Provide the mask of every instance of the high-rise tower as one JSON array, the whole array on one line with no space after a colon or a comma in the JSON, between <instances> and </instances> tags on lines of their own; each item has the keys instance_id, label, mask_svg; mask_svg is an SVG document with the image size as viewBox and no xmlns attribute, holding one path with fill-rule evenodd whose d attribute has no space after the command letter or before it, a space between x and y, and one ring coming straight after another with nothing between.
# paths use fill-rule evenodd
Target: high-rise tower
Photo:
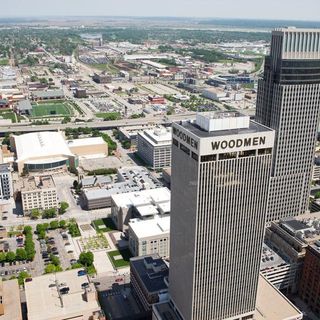
<instances>
[{"instance_id":1,"label":"high-rise tower","mask_svg":"<svg viewBox=\"0 0 320 320\"><path fill-rule=\"evenodd\" d=\"M265 62L264 78L259 81L256 116L256 121L275 130L276 134L270 186L270 195L268 203L267 216L268 221L276 220L288 216L293 216L305 213L308 209L309 198L318 121L320 109L320 30L285 28L272 31L271 51Z\"/></svg>"},{"instance_id":2,"label":"high-rise tower","mask_svg":"<svg viewBox=\"0 0 320 320\"><path fill-rule=\"evenodd\" d=\"M274 137L274 131L236 112L222 113L199 113L195 122L173 123L172 168L171 232L169 290L172 301L184 320L252 319L255 308L261 253L265 222Z\"/></svg>"}]
</instances>

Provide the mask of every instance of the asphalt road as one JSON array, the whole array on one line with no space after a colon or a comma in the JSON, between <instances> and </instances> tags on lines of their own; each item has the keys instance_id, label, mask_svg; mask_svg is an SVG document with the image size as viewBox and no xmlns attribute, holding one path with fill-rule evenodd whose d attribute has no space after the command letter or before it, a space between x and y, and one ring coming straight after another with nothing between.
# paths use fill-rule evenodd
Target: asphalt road
<instances>
[{"instance_id":1,"label":"asphalt road","mask_svg":"<svg viewBox=\"0 0 320 320\"><path fill-rule=\"evenodd\" d=\"M106 130L115 128L120 127L124 127L138 125L144 125L148 123L163 124L168 124L174 121L178 121L190 119L195 119L195 113L191 113L189 114L176 115L166 116L161 116L146 118L130 119L126 119L111 121L98 121L92 122L60 124L38 125L27 125L19 123L13 124L9 126L0 126L0 135L4 136L5 133L10 132L29 132L48 131L52 131L63 130L67 128L74 128L83 127L94 128L102 130Z\"/></svg>"}]
</instances>

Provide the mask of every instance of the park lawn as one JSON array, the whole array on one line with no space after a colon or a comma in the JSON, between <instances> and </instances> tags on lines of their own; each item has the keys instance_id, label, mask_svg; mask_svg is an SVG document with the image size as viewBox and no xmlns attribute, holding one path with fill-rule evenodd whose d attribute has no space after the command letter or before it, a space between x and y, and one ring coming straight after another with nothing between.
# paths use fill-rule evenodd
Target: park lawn
<instances>
[{"instance_id":1,"label":"park lawn","mask_svg":"<svg viewBox=\"0 0 320 320\"><path fill-rule=\"evenodd\" d=\"M14 112L1 112L0 114L0 118L1 117L4 119L9 119L13 122L11 123L16 123L17 121L16 116Z\"/></svg>"},{"instance_id":2,"label":"park lawn","mask_svg":"<svg viewBox=\"0 0 320 320\"><path fill-rule=\"evenodd\" d=\"M9 59L0 59L0 66L5 66L9 65Z\"/></svg>"},{"instance_id":3,"label":"park lawn","mask_svg":"<svg viewBox=\"0 0 320 320\"><path fill-rule=\"evenodd\" d=\"M34 117L55 116L68 116L72 115L71 107L66 103L64 102L50 102L46 103L42 103L34 104L32 106L32 116Z\"/></svg>"},{"instance_id":4,"label":"park lawn","mask_svg":"<svg viewBox=\"0 0 320 320\"><path fill-rule=\"evenodd\" d=\"M120 113L116 112L102 112L100 113L96 113L95 116L99 118L107 119L112 120L117 120L121 118L121 117Z\"/></svg>"},{"instance_id":5,"label":"park lawn","mask_svg":"<svg viewBox=\"0 0 320 320\"><path fill-rule=\"evenodd\" d=\"M119 69L113 65L109 63L106 63L102 64L95 64L89 65L94 68L102 71L106 71L112 74L117 74L119 71Z\"/></svg>"},{"instance_id":6,"label":"park lawn","mask_svg":"<svg viewBox=\"0 0 320 320\"><path fill-rule=\"evenodd\" d=\"M115 268L119 268L126 267L130 265L130 258L132 257L131 253L129 249L126 249L122 250L117 250L109 252L107 252L107 254L112 263ZM122 256L122 259L115 259L116 256L120 256L118 255Z\"/></svg>"},{"instance_id":7,"label":"park lawn","mask_svg":"<svg viewBox=\"0 0 320 320\"><path fill-rule=\"evenodd\" d=\"M102 219L94 220L92 223L94 228L95 228L97 232L109 232L115 230L116 230L116 228L111 218L104 218ZM99 227L102 226L104 227Z\"/></svg>"}]
</instances>

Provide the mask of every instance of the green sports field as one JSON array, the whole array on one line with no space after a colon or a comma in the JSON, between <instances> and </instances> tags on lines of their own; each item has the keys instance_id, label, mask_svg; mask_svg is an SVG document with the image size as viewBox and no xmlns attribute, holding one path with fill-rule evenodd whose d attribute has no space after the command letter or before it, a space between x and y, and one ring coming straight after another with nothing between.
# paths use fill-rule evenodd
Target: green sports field
<instances>
[{"instance_id":1,"label":"green sports field","mask_svg":"<svg viewBox=\"0 0 320 320\"><path fill-rule=\"evenodd\" d=\"M32 117L48 117L53 116L51 117L58 116L68 116L72 115L72 108L68 102L62 102L44 102L36 103L32 104Z\"/></svg>"}]
</instances>

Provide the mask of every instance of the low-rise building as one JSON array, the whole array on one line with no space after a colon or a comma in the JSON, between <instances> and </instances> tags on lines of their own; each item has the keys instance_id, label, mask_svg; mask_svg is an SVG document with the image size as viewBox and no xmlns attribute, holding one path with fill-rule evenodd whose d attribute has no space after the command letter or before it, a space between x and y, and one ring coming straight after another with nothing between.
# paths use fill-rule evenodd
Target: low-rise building
<instances>
[{"instance_id":1,"label":"low-rise building","mask_svg":"<svg viewBox=\"0 0 320 320\"><path fill-rule=\"evenodd\" d=\"M129 228L128 232L129 236L129 248L133 256L141 256L151 254L158 254L162 258L169 258L170 250L170 216L156 216L153 218L144 220L136 218L137 219L131 219L129 223Z\"/></svg>"},{"instance_id":2,"label":"low-rise building","mask_svg":"<svg viewBox=\"0 0 320 320\"><path fill-rule=\"evenodd\" d=\"M112 218L118 230L124 231L127 230L130 219L139 218L137 219L144 220L152 219L156 216L159 215L163 217L170 214L170 191L166 188L159 188L155 189L143 190L127 193L112 195L111 213Z\"/></svg>"},{"instance_id":3,"label":"low-rise building","mask_svg":"<svg viewBox=\"0 0 320 320\"><path fill-rule=\"evenodd\" d=\"M87 90L84 88L76 88L75 90L75 94L74 94L76 98L86 98L87 96Z\"/></svg>"},{"instance_id":4,"label":"low-rise building","mask_svg":"<svg viewBox=\"0 0 320 320\"><path fill-rule=\"evenodd\" d=\"M266 279L260 274L258 285L256 305L254 316L254 320L303 320L303 315L300 310L296 307L278 290ZM183 320L179 312L175 307L171 300L167 299L152 306L152 320Z\"/></svg>"},{"instance_id":5,"label":"low-rise building","mask_svg":"<svg viewBox=\"0 0 320 320\"><path fill-rule=\"evenodd\" d=\"M108 154L108 146L106 142L104 141L102 137L89 137L91 138L86 138L70 140L66 141L67 145L71 152L79 157L84 156L89 156L96 155L107 156Z\"/></svg>"},{"instance_id":6,"label":"low-rise building","mask_svg":"<svg viewBox=\"0 0 320 320\"><path fill-rule=\"evenodd\" d=\"M147 130L154 129L156 125L152 124L144 124L146 125L133 126L127 127L123 127L119 128L119 137L120 141L129 141L133 147L137 146L137 139L138 133Z\"/></svg>"},{"instance_id":7,"label":"low-rise building","mask_svg":"<svg viewBox=\"0 0 320 320\"><path fill-rule=\"evenodd\" d=\"M270 283L283 292L294 292L297 290L297 286L296 279L299 273L299 264L293 262L287 261L275 252L271 247L264 243L263 248L260 269L261 273Z\"/></svg>"},{"instance_id":8,"label":"low-rise building","mask_svg":"<svg viewBox=\"0 0 320 320\"><path fill-rule=\"evenodd\" d=\"M92 78L95 82L100 84L111 83L112 81L112 76L104 72L103 72L99 74L98 73L94 73L93 78Z\"/></svg>"},{"instance_id":9,"label":"low-rise building","mask_svg":"<svg viewBox=\"0 0 320 320\"><path fill-rule=\"evenodd\" d=\"M111 180L110 176L85 176L87 177L83 177L80 182L82 188L83 188L104 187L112 183L112 178Z\"/></svg>"},{"instance_id":10,"label":"low-rise building","mask_svg":"<svg viewBox=\"0 0 320 320\"><path fill-rule=\"evenodd\" d=\"M20 100L17 105L17 109L20 114L27 115L31 115L32 111L32 106L29 100Z\"/></svg>"},{"instance_id":11,"label":"low-rise building","mask_svg":"<svg viewBox=\"0 0 320 320\"><path fill-rule=\"evenodd\" d=\"M158 256L154 254L141 257L131 258L130 261L130 279L135 295L136 295L146 311L151 311L152 305L159 302L159 295L167 294L168 288L168 281L169 269L166 263Z\"/></svg>"},{"instance_id":12,"label":"low-rise building","mask_svg":"<svg viewBox=\"0 0 320 320\"><path fill-rule=\"evenodd\" d=\"M31 99L35 101L44 100L53 100L64 99L65 96L63 90L59 89L57 90L38 91L32 91L31 95Z\"/></svg>"},{"instance_id":13,"label":"low-rise building","mask_svg":"<svg viewBox=\"0 0 320 320\"><path fill-rule=\"evenodd\" d=\"M154 177L150 173L146 168L142 167L126 167L118 169L117 176L117 182L112 184L98 186L98 185L93 188L87 188L83 189L82 194L83 199L84 203L84 207L89 210L110 207L113 205L111 199L112 195L134 192L162 187L161 183Z\"/></svg>"},{"instance_id":14,"label":"low-rise building","mask_svg":"<svg viewBox=\"0 0 320 320\"><path fill-rule=\"evenodd\" d=\"M307 247L303 270L299 288L299 296L308 306L315 314L316 316L320 317L320 283L319 279L320 273L320 241L318 240L315 245L311 245Z\"/></svg>"},{"instance_id":15,"label":"low-rise building","mask_svg":"<svg viewBox=\"0 0 320 320\"><path fill-rule=\"evenodd\" d=\"M43 210L54 208L58 208L58 203L57 190L52 176L34 176L23 180L23 186L21 189L21 195L23 211L26 216L31 213L32 209L36 209Z\"/></svg>"},{"instance_id":16,"label":"low-rise building","mask_svg":"<svg viewBox=\"0 0 320 320\"><path fill-rule=\"evenodd\" d=\"M148 130L138 133L138 153L141 158L150 166L154 169L160 169L164 167L171 167L171 150L172 136L171 129L169 128L160 127L153 130Z\"/></svg>"},{"instance_id":17,"label":"low-rise building","mask_svg":"<svg viewBox=\"0 0 320 320\"><path fill-rule=\"evenodd\" d=\"M4 281L4 283L0 278L0 320L22 320L20 293L18 282L16 279Z\"/></svg>"},{"instance_id":18,"label":"low-rise building","mask_svg":"<svg viewBox=\"0 0 320 320\"><path fill-rule=\"evenodd\" d=\"M320 241L320 212L316 212L292 218L288 218L282 219L278 222L271 222L270 226L266 229L265 239L269 246L285 260L287 264L290 264L290 273L293 273L290 277L293 281L285 290L289 292L296 293L298 289L301 277L305 258L308 246L314 244L318 241ZM282 265L284 269L289 268Z\"/></svg>"},{"instance_id":19,"label":"low-rise building","mask_svg":"<svg viewBox=\"0 0 320 320\"><path fill-rule=\"evenodd\" d=\"M218 101L222 101L227 99L227 93L222 90L218 88L210 88L203 90L202 95L202 96L208 99Z\"/></svg>"},{"instance_id":20,"label":"low-rise building","mask_svg":"<svg viewBox=\"0 0 320 320\"><path fill-rule=\"evenodd\" d=\"M9 199L13 196L13 192L12 177L10 168L8 164L0 164L0 200Z\"/></svg>"},{"instance_id":21,"label":"low-rise building","mask_svg":"<svg viewBox=\"0 0 320 320\"><path fill-rule=\"evenodd\" d=\"M49 274L33 278L32 281L25 283L25 289L28 320L56 320L81 319L92 320L90 319L104 320L106 319L101 310L97 297L97 293L94 284L89 282L89 278L85 275L78 276L79 269L72 270L56 273L55 275Z\"/></svg>"}]
</instances>

